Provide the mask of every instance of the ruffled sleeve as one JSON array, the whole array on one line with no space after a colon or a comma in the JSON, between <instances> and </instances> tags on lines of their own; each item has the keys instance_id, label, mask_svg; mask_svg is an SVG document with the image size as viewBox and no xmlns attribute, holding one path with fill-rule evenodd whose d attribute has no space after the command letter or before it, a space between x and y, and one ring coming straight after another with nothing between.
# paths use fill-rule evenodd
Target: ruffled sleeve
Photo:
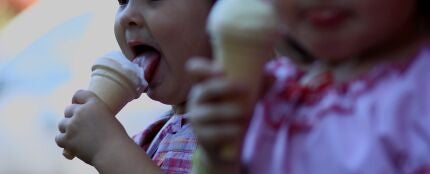
<instances>
[{"instance_id":1,"label":"ruffled sleeve","mask_svg":"<svg viewBox=\"0 0 430 174\"><path fill-rule=\"evenodd\" d=\"M401 173L414 174L430 174L430 68L430 53L427 48L421 55L411 66L399 85L391 89L399 91L398 95L387 96L384 100L385 109L380 110L382 116L378 127L378 131L380 136L380 140L390 156L393 163Z\"/></svg>"},{"instance_id":2,"label":"ruffled sleeve","mask_svg":"<svg viewBox=\"0 0 430 174\"><path fill-rule=\"evenodd\" d=\"M404 115L408 117L408 122L406 134L408 138L406 138L405 147L407 153L403 168L406 173L421 174L430 174L430 69L429 71L430 63L430 52L427 51L423 53L424 58L420 59L416 64L417 68L410 72L411 74L410 79L414 85L411 88L413 94L410 96L405 96L403 103L405 104L404 106L400 105L397 107L401 108L405 108L407 114Z\"/></svg>"}]
</instances>

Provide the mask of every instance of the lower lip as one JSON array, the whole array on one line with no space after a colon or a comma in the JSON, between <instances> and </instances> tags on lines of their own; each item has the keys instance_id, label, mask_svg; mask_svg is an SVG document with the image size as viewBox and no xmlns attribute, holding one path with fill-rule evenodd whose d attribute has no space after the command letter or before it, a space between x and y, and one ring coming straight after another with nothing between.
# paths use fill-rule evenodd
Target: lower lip
<instances>
[{"instance_id":1,"label":"lower lip","mask_svg":"<svg viewBox=\"0 0 430 174\"><path fill-rule=\"evenodd\" d=\"M346 10L344 10L336 8L317 8L309 10L308 10L305 15L306 15L306 20L310 22L313 26L321 28L332 28L340 25L344 23L347 17L349 16Z\"/></svg>"}]
</instances>

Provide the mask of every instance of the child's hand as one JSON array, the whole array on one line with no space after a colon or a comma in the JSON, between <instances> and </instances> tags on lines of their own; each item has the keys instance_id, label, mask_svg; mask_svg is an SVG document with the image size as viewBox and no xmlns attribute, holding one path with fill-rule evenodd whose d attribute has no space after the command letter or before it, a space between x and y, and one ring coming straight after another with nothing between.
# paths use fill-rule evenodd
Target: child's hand
<instances>
[{"instance_id":1,"label":"child's hand","mask_svg":"<svg viewBox=\"0 0 430 174\"><path fill-rule=\"evenodd\" d=\"M60 134L56 136L56 141L59 146L72 153L85 162L92 165L97 158L102 155L106 155L114 151L120 147L120 143L124 144L124 142L131 141L121 124L114 116L104 103L90 91L80 90L75 93L72 100L72 104L65 109L65 117L59 124L59 128Z\"/></svg>"},{"instance_id":2,"label":"child's hand","mask_svg":"<svg viewBox=\"0 0 430 174\"><path fill-rule=\"evenodd\" d=\"M203 152L202 156L210 168L221 170L226 164L239 164L240 157L240 153L235 153L232 159L227 159L223 158L223 151L227 148L234 148L239 152L244 133L246 129L252 113L251 109L244 101L249 92L242 84L227 79L221 76L221 70L213 64L202 59L191 59L187 65L187 69L191 76L197 83L191 90L187 108L191 118L191 123Z\"/></svg>"}]
</instances>

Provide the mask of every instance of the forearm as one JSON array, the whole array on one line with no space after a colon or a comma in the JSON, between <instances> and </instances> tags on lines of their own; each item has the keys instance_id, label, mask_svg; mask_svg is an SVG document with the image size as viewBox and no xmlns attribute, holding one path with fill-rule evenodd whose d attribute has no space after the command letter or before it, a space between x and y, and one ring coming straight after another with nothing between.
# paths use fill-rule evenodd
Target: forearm
<instances>
[{"instance_id":1,"label":"forearm","mask_svg":"<svg viewBox=\"0 0 430 174\"><path fill-rule=\"evenodd\" d=\"M132 174L161 174L163 173L159 167L151 160L141 148L132 142L130 144L129 140L128 142L120 142L116 145L114 145L114 150L110 152L104 153L99 156L94 160L93 165L98 171L101 174L125 174L123 173Z\"/></svg>"}]
</instances>

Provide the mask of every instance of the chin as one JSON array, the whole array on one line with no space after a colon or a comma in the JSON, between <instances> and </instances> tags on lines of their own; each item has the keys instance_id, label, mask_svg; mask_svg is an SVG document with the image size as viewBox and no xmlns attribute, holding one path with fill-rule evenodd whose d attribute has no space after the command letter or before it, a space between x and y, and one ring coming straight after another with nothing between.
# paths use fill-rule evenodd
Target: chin
<instances>
[{"instance_id":1,"label":"chin","mask_svg":"<svg viewBox=\"0 0 430 174\"><path fill-rule=\"evenodd\" d=\"M150 99L160 102L164 104L166 104L170 105L169 100L168 102L167 97L164 96L159 94L160 92L155 91L157 90L149 89L146 94L147 94Z\"/></svg>"},{"instance_id":2,"label":"chin","mask_svg":"<svg viewBox=\"0 0 430 174\"><path fill-rule=\"evenodd\" d=\"M357 47L351 49L351 45L341 45L336 43L324 42L320 42L322 43L314 44L309 44L307 45L307 49L316 58L328 61L335 61L335 62L344 60L344 59L353 57L355 55Z\"/></svg>"},{"instance_id":3,"label":"chin","mask_svg":"<svg viewBox=\"0 0 430 174\"><path fill-rule=\"evenodd\" d=\"M183 102L185 100L180 100L179 96L177 96L178 93L176 92L172 94L177 94L175 95L171 95L172 93L167 91L159 91L151 89L147 91L147 94L150 99L154 100L167 105L175 105ZM186 97L181 97L184 98Z\"/></svg>"},{"instance_id":4,"label":"chin","mask_svg":"<svg viewBox=\"0 0 430 174\"><path fill-rule=\"evenodd\" d=\"M327 61L334 62L338 62L346 59L353 56L350 54L346 52L340 51L333 50L335 51L325 50L321 50L323 51L315 51L314 54L318 59L321 59Z\"/></svg>"}]
</instances>

